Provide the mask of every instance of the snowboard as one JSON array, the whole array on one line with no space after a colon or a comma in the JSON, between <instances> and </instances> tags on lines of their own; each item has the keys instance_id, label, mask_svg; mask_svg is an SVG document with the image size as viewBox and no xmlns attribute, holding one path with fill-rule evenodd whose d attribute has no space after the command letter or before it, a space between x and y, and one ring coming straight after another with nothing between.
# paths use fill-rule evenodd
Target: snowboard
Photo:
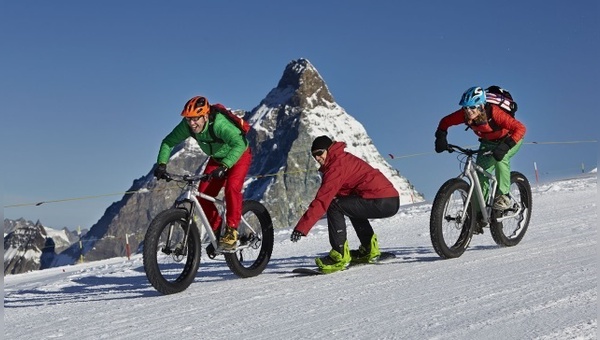
<instances>
[{"instance_id":1,"label":"snowboard","mask_svg":"<svg viewBox=\"0 0 600 340\"><path fill-rule=\"evenodd\" d=\"M318 268L305 267L301 267L293 269L292 273L303 275L325 275L334 273L342 271L352 267L363 265L375 264L379 264L390 260L396 257L394 253L388 252L381 252L381 254L375 261L368 263L350 263L348 267L344 269L328 273L322 271Z\"/></svg>"}]
</instances>

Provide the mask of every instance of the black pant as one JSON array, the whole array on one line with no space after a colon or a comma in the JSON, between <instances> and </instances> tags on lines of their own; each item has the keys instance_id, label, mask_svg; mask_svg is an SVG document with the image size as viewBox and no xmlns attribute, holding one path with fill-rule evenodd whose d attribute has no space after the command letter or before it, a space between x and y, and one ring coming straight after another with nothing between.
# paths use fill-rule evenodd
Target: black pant
<instances>
[{"instance_id":1,"label":"black pant","mask_svg":"<svg viewBox=\"0 0 600 340\"><path fill-rule=\"evenodd\" d=\"M368 247L374 232L372 227L368 219L386 218L392 216L398 212L400 203L399 197L395 197L374 199L364 199L358 196L347 196L334 199L327 210L327 217L330 243L333 249L339 252L343 255L343 248L347 238L345 216L348 216L362 245Z\"/></svg>"}]
</instances>

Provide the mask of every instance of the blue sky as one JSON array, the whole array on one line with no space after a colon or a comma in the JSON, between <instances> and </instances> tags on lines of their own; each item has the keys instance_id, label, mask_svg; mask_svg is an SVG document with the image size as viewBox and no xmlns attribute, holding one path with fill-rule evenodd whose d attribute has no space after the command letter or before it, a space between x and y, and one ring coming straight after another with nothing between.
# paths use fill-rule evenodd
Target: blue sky
<instances>
[{"instance_id":1,"label":"blue sky","mask_svg":"<svg viewBox=\"0 0 600 340\"><path fill-rule=\"evenodd\" d=\"M518 117L529 127L525 142L551 142L556 144L526 144L513 160L513 168L526 174L535 185L534 162L538 165L540 180L576 175L584 162L587 171L597 166L598 143L563 143L598 139L598 119L593 113L599 86L598 1L506 1L495 3L480 1L346 1L254 1L38 1L2 2L0 13L0 33L2 40L0 91L0 107L2 114L4 206L16 204L123 193L135 180L151 171L161 140L179 120L180 109L187 99L199 93L233 108L251 110L276 86L288 61L306 57L321 73L337 103L363 124L380 152L397 156L390 163L431 201L442 182L460 173L455 155L433 153L433 134L441 117L457 109L461 93L471 86L497 84L509 89L519 104ZM49 227L91 227L121 194L5 209L4 218L38 220ZM456 126L448 132L451 144L476 145L475 134Z\"/></svg>"}]
</instances>

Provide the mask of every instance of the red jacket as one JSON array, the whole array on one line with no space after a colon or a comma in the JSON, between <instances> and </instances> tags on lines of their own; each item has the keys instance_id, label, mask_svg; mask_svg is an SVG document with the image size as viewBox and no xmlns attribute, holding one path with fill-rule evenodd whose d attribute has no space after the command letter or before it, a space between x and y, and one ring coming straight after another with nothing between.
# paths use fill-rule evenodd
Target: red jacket
<instances>
[{"instance_id":1,"label":"red jacket","mask_svg":"<svg viewBox=\"0 0 600 340\"><path fill-rule=\"evenodd\" d=\"M398 192L393 185L379 170L374 168L363 160L345 151L346 144L343 142L334 142L328 150L327 156L324 164L319 170L323 175L321 185L314 199L296 225L295 229L306 235L314 225L326 212L333 199L337 197L356 195L366 199L386 198L399 196Z\"/></svg>"},{"instance_id":2,"label":"red jacket","mask_svg":"<svg viewBox=\"0 0 600 340\"><path fill-rule=\"evenodd\" d=\"M517 143L524 137L527 128L520 122L511 116L499 107L494 104L490 105L492 118L501 129L496 131L488 124L477 126L471 126L471 128L476 135L484 140L495 141L503 138L508 135ZM451 126L465 124L465 119L463 110L462 108L442 118L438 126L438 130L446 131Z\"/></svg>"}]
</instances>

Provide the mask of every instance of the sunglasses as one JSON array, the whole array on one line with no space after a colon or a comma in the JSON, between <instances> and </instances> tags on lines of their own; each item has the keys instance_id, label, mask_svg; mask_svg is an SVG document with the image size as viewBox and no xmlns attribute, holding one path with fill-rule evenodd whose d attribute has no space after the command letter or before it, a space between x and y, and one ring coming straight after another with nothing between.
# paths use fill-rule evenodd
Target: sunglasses
<instances>
[{"instance_id":1,"label":"sunglasses","mask_svg":"<svg viewBox=\"0 0 600 340\"><path fill-rule=\"evenodd\" d=\"M189 124L189 122L194 122L194 123L198 122L200 118L203 118L201 117L193 117L191 118L187 117L185 118Z\"/></svg>"},{"instance_id":2,"label":"sunglasses","mask_svg":"<svg viewBox=\"0 0 600 340\"><path fill-rule=\"evenodd\" d=\"M325 151L328 151L325 149L319 149L314 151L313 150L312 155L314 158L319 157L323 155Z\"/></svg>"},{"instance_id":3,"label":"sunglasses","mask_svg":"<svg viewBox=\"0 0 600 340\"><path fill-rule=\"evenodd\" d=\"M484 106L482 105L479 105L475 106L466 106L462 108L468 113L479 113L484 111Z\"/></svg>"}]
</instances>

